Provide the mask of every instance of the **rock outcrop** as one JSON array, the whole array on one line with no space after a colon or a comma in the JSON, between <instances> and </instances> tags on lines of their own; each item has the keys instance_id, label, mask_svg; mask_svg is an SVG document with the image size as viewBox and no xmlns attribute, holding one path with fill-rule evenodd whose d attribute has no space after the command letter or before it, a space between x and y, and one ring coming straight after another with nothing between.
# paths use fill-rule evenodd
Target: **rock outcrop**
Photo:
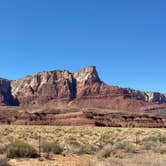
<instances>
[{"instance_id":1,"label":"rock outcrop","mask_svg":"<svg viewBox=\"0 0 166 166\"><path fill-rule=\"evenodd\" d=\"M62 71L56 70L58 71L53 71L38 73L32 76L28 76L22 79L14 81L11 81L12 96L16 99L18 99L19 103L22 105L32 104L41 103L46 103L51 100L54 99L65 99L69 100L74 98L75 96L75 88L73 85L73 78L72 74L67 71Z\"/></svg>"},{"instance_id":2,"label":"rock outcrop","mask_svg":"<svg viewBox=\"0 0 166 166\"><path fill-rule=\"evenodd\" d=\"M124 112L110 112L98 111L90 110L86 112L86 116L90 119L93 119L95 122L96 126L115 127L133 127L156 128L166 128L166 116L162 116L159 114L146 114L144 113L140 114L136 114Z\"/></svg>"},{"instance_id":3,"label":"rock outcrop","mask_svg":"<svg viewBox=\"0 0 166 166\"><path fill-rule=\"evenodd\" d=\"M115 109L128 110L128 108L132 109L136 109L141 107L141 105L144 106L155 103L166 103L166 95L158 93L148 92L144 92L131 89L127 88L122 88L115 86L109 86L100 80L99 76L94 66L91 66L74 73L70 73L69 71L63 70L65 71L58 70L45 72L41 72L34 75L30 76L17 80L10 81L5 79L0 79L0 105L31 105L29 106L49 103L51 101L66 101L71 103L71 101L77 103L80 101L88 99L88 102L90 99L92 104L98 100L98 103L104 104L104 106L110 105L110 108ZM106 101L112 104L106 104L105 101Z\"/></svg>"},{"instance_id":4,"label":"rock outcrop","mask_svg":"<svg viewBox=\"0 0 166 166\"><path fill-rule=\"evenodd\" d=\"M157 92L147 92L146 94L148 97L148 101L151 102L162 103L166 103L166 94L162 94Z\"/></svg>"},{"instance_id":5,"label":"rock outcrop","mask_svg":"<svg viewBox=\"0 0 166 166\"><path fill-rule=\"evenodd\" d=\"M53 125L90 125L105 126L128 127L166 127L166 95L155 92L144 92L127 88L122 88L115 86L110 86L101 81L95 67L91 66L74 73L64 70L57 70L37 73L37 74L20 79L11 81L6 79L0 79L0 124L30 124ZM19 107L12 107L17 106Z\"/></svg>"},{"instance_id":6,"label":"rock outcrop","mask_svg":"<svg viewBox=\"0 0 166 166\"><path fill-rule=\"evenodd\" d=\"M10 81L6 79L0 78L0 105L15 105L17 101L13 99L13 97L11 93L11 86Z\"/></svg>"}]
</instances>

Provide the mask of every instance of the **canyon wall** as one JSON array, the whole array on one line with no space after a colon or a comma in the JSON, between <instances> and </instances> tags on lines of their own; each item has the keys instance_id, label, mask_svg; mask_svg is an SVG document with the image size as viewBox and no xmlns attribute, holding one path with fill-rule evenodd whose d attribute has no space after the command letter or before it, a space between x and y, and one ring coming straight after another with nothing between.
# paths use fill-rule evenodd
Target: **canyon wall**
<instances>
[{"instance_id":1,"label":"canyon wall","mask_svg":"<svg viewBox=\"0 0 166 166\"><path fill-rule=\"evenodd\" d=\"M102 100L110 101L110 104L114 100L119 101L119 105L126 102L126 106L128 103L128 107L133 104L133 108L137 104L139 107L153 103L157 103L159 104L166 103L166 95L155 92L144 92L127 88L122 88L115 86L110 86L106 84L100 79L97 71L94 66L91 66L74 73L72 73L66 70L58 70L42 72L18 80L14 80L10 81L5 79L0 79L0 105L30 105L30 106L38 104L45 104L51 101L69 101L67 102L86 100L86 99L95 101L96 100L100 100L98 103ZM126 107L124 103L123 105L121 109L127 109L127 105ZM112 103L112 107L116 107L115 103ZM132 103L136 103L135 105Z\"/></svg>"}]
</instances>

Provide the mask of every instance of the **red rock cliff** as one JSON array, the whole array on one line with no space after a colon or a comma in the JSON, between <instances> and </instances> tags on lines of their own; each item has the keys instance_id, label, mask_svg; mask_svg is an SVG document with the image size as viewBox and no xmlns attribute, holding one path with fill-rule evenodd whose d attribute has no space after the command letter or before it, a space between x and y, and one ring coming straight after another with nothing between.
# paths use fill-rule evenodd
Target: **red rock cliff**
<instances>
[{"instance_id":1,"label":"red rock cliff","mask_svg":"<svg viewBox=\"0 0 166 166\"><path fill-rule=\"evenodd\" d=\"M166 103L166 95L158 93L154 93L152 92L148 93L131 89L125 88L120 88L116 86L109 86L101 81L96 70L95 66L91 66L74 73L70 73L69 71L63 70L65 71L58 70L38 73L32 76L28 76L24 78L17 80L13 81L9 81L1 78L0 87L0 104L12 105L16 105L18 104L22 105L45 104L53 100L60 100L71 101L89 99L97 100L95 104L99 106L102 105L103 106L111 105L110 108L122 109L126 109L130 108L145 106L149 103Z\"/></svg>"}]
</instances>

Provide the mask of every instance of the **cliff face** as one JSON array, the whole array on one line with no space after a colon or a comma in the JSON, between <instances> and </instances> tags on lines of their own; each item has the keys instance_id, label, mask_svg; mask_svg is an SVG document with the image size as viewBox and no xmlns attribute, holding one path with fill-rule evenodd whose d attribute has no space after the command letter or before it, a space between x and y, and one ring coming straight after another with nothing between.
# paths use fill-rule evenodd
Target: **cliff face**
<instances>
[{"instance_id":1,"label":"cliff face","mask_svg":"<svg viewBox=\"0 0 166 166\"><path fill-rule=\"evenodd\" d=\"M63 71L58 70L38 73L34 75L17 80L10 81L5 79L0 79L0 106L6 105L6 107L0 107L0 124L29 124L62 125L91 125L104 126L127 127L166 127L166 102L166 95L155 92L144 92L126 88L122 88L115 86L109 86L101 81L95 67L91 66L74 73L65 70ZM9 106L16 106L18 105L24 107L8 107Z\"/></svg>"},{"instance_id":2,"label":"cliff face","mask_svg":"<svg viewBox=\"0 0 166 166\"><path fill-rule=\"evenodd\" d=\"M67 71L49 71L51 72L46 72L38 73L33 76L28 76L22 79L14 81L11 82L12 95L19 101L21 105L30 104L42 103L46 103L50 100L55 99L65 99L69 100L73 98L74 98L74 92L75 90L73 86L73 79L72 74Z\"/></svg>"},{"instance_id":3,"label":"cliff face","mask_svg":"<svg viewBox=\"0 0 166 166\"><path fill-rule=\"evenodd\" d=\"M0 78L0 105L14 105L14 102L16 102L13 98L13 96L11 94L11 88L10 81L6 79Z\"/></svg>"},{"instance_id":4,"label":"cliff face","mask_svg":"<svg viewBox=\"0 0 166 166\"><path fill-rule=\"evenodd\" d=\"M116 108L116 105L121 104L120 108L125 110L127 107L133 104L133 109L137 105L141 106L147 105L147 103L166 103L166 95L158 93L154 93L152 92L148 93L125 88L121 88L114 86L109 86L102 82L99 77L95 67L91 66L74 73L69 73L71 72L65 70L63 71L58 70L38 73L32 76L28 76L24 78L17 80L13 81L9 81L5 79L0 79L0 105L26 105L41 104L45 104L53 100L58 100L62 101L63 100L68 101L88 99L97 100L97 99L106 100L110 102L110 103L116 99L116 103L112 103L111 108Z\"/></svg>"},{"instance_id":5,"label":"cliff face","mask_svg":"<svg viewBox=\"0 0 166 166\"><path fill-rule=\"evenodd\" d=\"M14 81L11 81L11 92L13 97L18 100L21 105L30 104L42 103L46 103L51 100L53 99L62 100L70 100L83 97L92 96L99 93L97 90L95 85L100 86L101 82L99 78L96 70L95 67L89 67L75 73L71 73L67 71L56 71L44 72L38 73L32 76L28 76L22 79Z\"/></svg>"},{"instance_id":6,"label":"cliff face","mask_svg":"<svg viewBox=\"0 0 166 166\"><path fill-rule=\"evenodd\" d=\"M151 102L164 103L166 103L166 94L162 94L155 92L147 92L146 94L148 97L148 101Z\"/></svg>"},{"instance_id":7,"label":"cliff face","mask_svg":"<svg viewBox=\"0 0 166 166\"><path fill-rule=\"evenodd\" d=\"M79 98L84 98L93 96L98 95L100 90L100 85L103 83L101 82L95 67L91 66L93 67L89 67L79 71L73 74L74 79L75 77L76 87L76 97Z\"/></svg>"}]
</instances>

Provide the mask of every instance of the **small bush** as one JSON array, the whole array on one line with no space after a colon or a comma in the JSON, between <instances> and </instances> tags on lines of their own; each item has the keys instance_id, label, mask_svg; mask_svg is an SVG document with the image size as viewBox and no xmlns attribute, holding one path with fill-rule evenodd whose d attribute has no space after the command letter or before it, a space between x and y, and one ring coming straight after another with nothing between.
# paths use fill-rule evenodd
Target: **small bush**
<instances>
[{"instance_id":1,"label":"small bush","mask_svg":"<svg viewBox=\"0 0 166 166\"><path fill-rule=\"evenodd\" d=\"M122 142L118 143L113 146L113 150L119 149L124 150L127 152L133 153L134 151L135 153L135 148L134 147L131 143L125 142Z\"/></svg>"},{"instance_id":2,"label":"small bush","mask_svg":"<svg viewBox=\"0 0 166 166\"><path fill-rule=\"evenodd\" d=\"M158 136L153 136L145 138L143 141L148 142L146 141L150 141L157 142L166 143L166 136L156 135Z\"/></svg>"},{"instance_id":3,"label":"small bush","mask_svg":"<svg viewBox=\"0 0 166 166\"><path fill-rule=\"evenodd\" d=\"M64 147L65 145L65 151L63 151L67 154L83 154L90 153L91 155L91 150L94 150L92 146L88 144L86 145L87 144L82 144L78 142L75 138L71 137L69 137L65 142Z\"/></svg>"},{"instance_id":4,"label":"small bush","mask_svg":"<svg viewBox=\"0 0 166 166\"><path fill-rule=\"evenodd\" d=\"M99 148L89 144L85 144L80 146L82 146L82 154L95 154L97 151L98 149Z\"/></svg>"},{"instance_id":5,"label":"small bush","mask_svg":"<svg viewBox=\"0 0 166 166\"><path fill-rule=\"evenodd\" d=\"M55 154L61 154L63 152L63 148L58 144L60 143L54 142L44 142L41 146L42 151L47 153L51 153L51 152Z\"/></svg>"},{"instance_id":6,"label":"small bush","mask_svg":"<svg viewBox=\"0 0 166 166\"><path fill-rule=\"evenodd\" d=\"M102 157L106 158L110 156L112 151L112 145L110 144L105 145L97 154L98 159L99 158L104 158Z\"/></svg>"},{"instance_id":7,"label":"small bush","mask_svg":"<svg viewBox=\"0 0 166 166\"><path fill-rule=\"evenodd\" d=\"M38 157L37 151L30 145L21 141L17 141L19 140L16 141L8 145L7 150L7 157L10 158L17 158L17 157L19 158L24 157L22 158L27 157L33 158Z\"/></svg>"},{"instance_id":8,"label":"small bush","mask_svg":"<svg viewBox=\"0 0 166 166\"><path fill-rule=\"evenodd\" d=\"M77 142L71 142L67 144L66 147L66 152L70 154L83 154L84 152L83 146L79 143Z\"/></svg>"},{"instance_id":9,"label":"small bush","mask_svg":"<svg viewBox=\"0 0 166 166\"><path fill-rule=\"evenodd\" d=\"M160 150L160 143L158 142L149 141L147 142L143 142L144 149L147 150L151 150L155 152L159 152Z\"/></svg>"},{"instance_id":10,"label":"small bush","mask_svg":"<svg viewBox=\"0 0 166 166\"><path fill-rule=\"evenodd\" d=\"M9 164L8 163L7 159L3 158L0 158L0 166L12 166Z\"/></svg>"},{"instance_id":11,"label":"small bush","mask_svg":"<svg viewBox=\"0 0 166 166\"><path fill-rule=\"evenodd\" d=\"M6 146L4 145L0 145L0 154L4 154L6 151Z\"/></svg>"}]
</instances>

